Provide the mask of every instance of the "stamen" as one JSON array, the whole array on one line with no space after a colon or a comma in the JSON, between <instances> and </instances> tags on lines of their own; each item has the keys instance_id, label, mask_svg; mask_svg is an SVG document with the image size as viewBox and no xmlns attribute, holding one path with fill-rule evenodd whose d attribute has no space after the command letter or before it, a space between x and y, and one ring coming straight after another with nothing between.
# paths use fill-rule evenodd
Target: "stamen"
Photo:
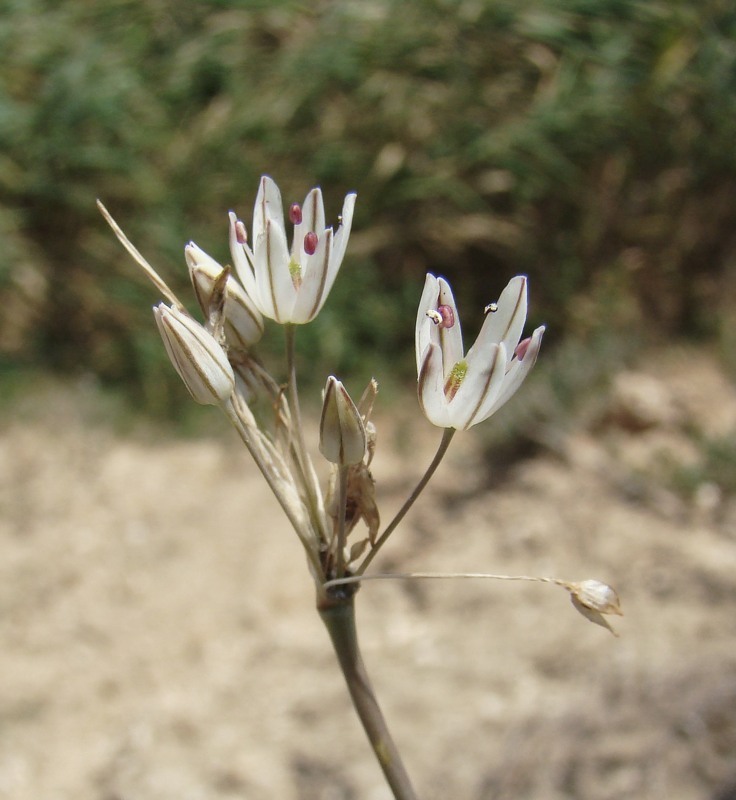
<instances>
[{"instance_id":1,"label":"stamen","mask_svg":"<svg viewBox=\"0 0 736 800\"><path fill-rule=\"evenodd\" d=\"M302 209L298 203L295 203L290 206L289 213L289 218L292 224L296 225L302 223Z\"/></svg>"},{"instance_id":2,"label":"stamen","mask_svg":"<svg viewBox=\"0 0 736 800\"><path fill-rule=\"evenodd\" d=\"M514 355L519 361L523 360L531 342L531 336L519 342L517 346L514 351Z\"/></svg>"},{"instance_id":3,"label":"stamen","mask_svg":"<svg viewBox=\"0 0 736 800\"><path fill-rule=\"evenodd\" d=\"M305 235L304 240L304 250L307 255L311 255L315 253L318 243L318 238L316 232L310 231Z\"/></svg>"},{"instance_id":4,"label":"stamen","mask_svg":"<svg viewBox=\"0 0 736 800\"><path fill-rule=\"evenodd\" d=\"M442 318L442 322L441 327L446 328L450 328L454 326L455 322L455 317L453 308L448 305L440 305L437 309Z\"/></svg>"},{"instance_id":5,"label":"stamen","mask_svg":"<svg viewBox=\"0 0 736 800\"><path fill-rule=\"evenodd\" d=\"M431 319L434 324L442 328L450 328L454 326L455 322L455 318L454 311L451 306L445 305L439 305L436 310L432 309L425 312L427 317Z\"/></svg>"},{"instance_id":6,"label":"stamen","mask_svg":"<svg viewBox=\"0 0 736 800\"><path fill-rule=\"evenodd\" d=\"M247 232L245 225L241 220L236 220L235 226L236 238L239 244L247 244L248 239Z\"/></svg>"},{"instance_id":7,"label":"stamen","mask_svg":"<svg viewBox=\"0 0 736 800\"><path fill-rule=\"evenodd\" d=\"M498 309L498 304L494 302L493 302L489 304L484 308L484 314L486 315L490 313L495 313Z\"/></svg>"}]
</instances>

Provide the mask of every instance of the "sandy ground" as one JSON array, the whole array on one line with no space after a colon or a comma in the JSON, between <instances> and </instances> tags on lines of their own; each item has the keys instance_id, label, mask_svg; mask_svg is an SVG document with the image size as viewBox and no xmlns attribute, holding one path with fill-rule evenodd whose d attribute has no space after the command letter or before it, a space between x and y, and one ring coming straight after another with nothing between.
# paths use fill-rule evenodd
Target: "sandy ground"
<instances>
[{"instance_id":1,"label":"sandy ground","mask_svg":"<svg viewBox=\"0 0 736 800\"><path fill-rule=\"evenodd\" d=\"M566 437L559 450L517 464L500 486L484 474L470 433L455 445L428 493L395 536L379 566L394 570L482 570L605 579L619 589L626 617L614 620L620 639L578 616L563 591L552 586L478 581L368 584L358 594L360 632L368 667L421 799L725 800L736 795L736 501L713 484L702 484L689 500L656 477L662 465L696 463L700 455L686 431L697 428L719 438L736 432L736 392L708 358L686 353L653 360L644 373L621 376L611 393L608 418ZM313 608L313 590L298 544L236 441L213 439L191 441L119 435L87 420L83 404L74 411L67 396L36 415L11 414L0 426L0 796L8 800L383 800L390 797L353 714L326 635ZM432 454L437 432L420 420L392 447L391 422L379 420L379 452L374 466L382 512L387 520Z\"/></svg>"}]
</instances>

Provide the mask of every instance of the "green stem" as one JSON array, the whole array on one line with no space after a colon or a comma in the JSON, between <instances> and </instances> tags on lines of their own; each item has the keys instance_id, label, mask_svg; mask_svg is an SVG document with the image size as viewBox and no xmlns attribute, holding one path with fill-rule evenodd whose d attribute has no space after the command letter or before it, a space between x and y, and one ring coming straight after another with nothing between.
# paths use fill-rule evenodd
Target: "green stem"
<instances>
[{"instance_id":1,"label":"green stem","mask_svg":"<svg viewBox=\"0 0 736 800\"><path fill-rule=\"evenodd\" d=\"M336 557L336 570L335 575L339 578L344 577L345 573L346 522L347 493L348 485L348 465L340 465L338 469L338 483L339 493L338 516L338 526L335 559Z\"/></svg>"},{"instance_id":2,"label":"green stem","mask_svg":"<svg viewBox=\"0 0 736 800\"><path fill-rule=\"evenodd\" d=\"M288 392L293 428L296 434L296 459L299 471L304 481L304 488L308 502L311 520L322 542L327 542L322 516L319 512L319 504L318 500L319 488L305 444L298 393L295 346L295 324L285 324L288 379Z\"/></svg>"},{"instance_id":3,"label":"green stem","mask_svg":"<svg viewBox=\"0 0 736 800\"><path fill-rule=\"evenodd\" d=\"M371 550L362 562L358 571L359 576L363 574L380 549L410 509L430 480L446 453L456 431L454 428L445 428L439 447L431 463L413 491L384 531L378 538Z\"/></svg>"},{"instance_id":4,"label":"green stem","mask_svg":"<svg viewBox=\"0 0 736 800\"><path fill-rule=\"evenodd\" d=\"M416 800L416 795L395 744L392 739L370 683L359 650L355 623L354 592L344 590L337 592L333 591L318 602L318 611L329 633L355 709L360 719L380 766L396 800Z\"/></svg>"},{"instance_id":5,"label":"green stem","mask_svg":"<svg viewBox=\"0 0 736 800\"><path fill-rule=\"evenodd\" d=\"M271 473L271 469L264 459L257 444L254 440L252 435L241 419L231 399L223 406L224 410L249 452L255 463L298 536L305 550L307 555L318 575L322 575L322 567L313 545L305 536L299 521L294 514L289 502Z\"/></svg>"}]
</instances>

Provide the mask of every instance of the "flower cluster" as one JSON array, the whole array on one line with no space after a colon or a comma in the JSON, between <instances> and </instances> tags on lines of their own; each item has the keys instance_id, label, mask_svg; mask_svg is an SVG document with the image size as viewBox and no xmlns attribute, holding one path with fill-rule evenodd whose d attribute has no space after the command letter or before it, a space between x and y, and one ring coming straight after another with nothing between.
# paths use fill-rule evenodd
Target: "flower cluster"
<instances>
[{"instance_id":1,"label":"flower cluster","mask_svg":"<svg viewBox=\"0 0 736 800\"><path fill-rule=\"evenodd\" d=\"M101 210L116 234L167 301L153 310L169 359L196 402L221 406L243 440L301 540L320 593L359 579L430 479L457 430L465 430L486 419L511 398L532 369L540 349L544 328L539 326L528 338L522 338L527 316L528 284L526 276L513 277L496 301L487 305L480 333L470 350L464 353L459 312L447 280L427 274L416 317L415 340L419 404L428 420L444 430L438 452L414 491L382 533L371 468L377 433L371 419L378 384L371 380L357 405L334 375L326 380L319 430L319 450L329 463L330 475L323 489L302 430L294 357L295 329L313 320L324 305L342 263L352 225L356 194L346 195L336 229L327 225L321 189L311 189L302 204L292 203L285 217L280 191L270 176L260 179L249 236L245 223L232 211L229 215L229 244L233 267L223 266L192 242L183 249L193 288L204 322L198 322L155 270L134 247L100 203ZM251 351L264 333L264 317L286 326L288 383L286 393ZM578 609L600 624L600 614L616 613L617 603L607 600L599 583L566 584ZM251 400L257 394L264 394L273 413L265 421L257 419ZM349 543L348 538L361 521L367 530ZM286 218L294 230L289 245Z\"/></svg>"}]
</instances>

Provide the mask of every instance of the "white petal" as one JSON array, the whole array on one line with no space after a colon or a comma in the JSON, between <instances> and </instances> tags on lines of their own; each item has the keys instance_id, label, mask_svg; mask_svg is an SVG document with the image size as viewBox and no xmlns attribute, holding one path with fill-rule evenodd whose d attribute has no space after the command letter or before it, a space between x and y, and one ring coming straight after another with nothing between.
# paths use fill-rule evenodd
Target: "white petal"
<instances>
[{"instance_id":1,"label":"white petal","mask_svg":"<svg viewBox=\"0 0 736 800\"><path fill-rule=\"evenodd\" d=\"M535 330L525 354L521 361L515 358L511 362L511 366L505 377L504 383L498 396L486 414L486 418L494 413L512 397L521 385L535 364L541 345L542 338L545 328L541 326Z\"/></svg>"},{"instance_id":2,"label":"white petal","mask_svg":"<svg viewBox=\"0 0 736 800\"><path fill-rule=\"evenodd\" d=\"M255 304L250 297L233 277L230 277L227 283L227 288L225 300L225 332L228 343L234 347L245 349L259 341L262 336L264 329L263 319Z\"/></svg>"},{"instance_id":3,"label":"white petal","mask_svg":"<svg viewBox=\"0 0 736 800\"><path fill-rule=\"evenodd\" d=\"M308 193L302 206L302 221L294 227L294 237L292 247L292 254L298 262L301 258L300 254L303 247L304 236L310 232L315 232L320 239L325 231L325 214L322 194L320 188L314 188Z\"/></svg>"},{"instance_id":4,"label":"white petal","mask_svg":"<svg viewBox=\"0 0 736 800\"><path fill-rule=\"evenodd\" d=\"M504 343L508 354L512 354L520 339L526 319L527 311L527 280L525 276L515 276L508 284L503 291L498 301L496 310L487 314L478 339L481 339Z\"/></svg>"},{"instance_id":5,"label":"white petal","mask_svg":"<svg viewBox=\"0 0 736 800\"><path fill-rule=\"evenodd\" d=\"M342 221L334 235L330 271L332 274L331 279L328 283L330 289L342 262L346 249L351 230L355 203L357 198L355 193L346 195L341 213Z\"/></svg>"},{"instance_id":6,"label":"white petal","mask_svg":"<svg viewBox=\"0 0 736 800\"><path fill-rule=\"evenodd\" d=\"M268 220L275 222L280 227L282 234L286 237L282 202L280 192L275 182L268 176L262 176L254 208L252 232L254 244L265 234Z\"/></svg>"},{"instance_id":7,"label":"white petal","mask_svg":"<svg viewBox=\"0 0 736 800\"><path fill-rule=\"evenodd\" d=\"M507 362L505 347L501 344L490 343L483 351L476 348L473 359L469 353L467 360L467 372L455 396L449 403L450 416L453 427L464 430L480 422L488 416L483 413L486 407L490 407L503 385Z\"/></svg>"},{"instance_id":8,"label":"white petal","mask_svg":"<svg viewBox=\"0 0 736 800\"><path fill-rule=\"evenodd\" d=\"M419 371L418 382L418 396L421 408L429 421L438 427L451 427L448 405L444 392L444 379L442 365L442 355L439 346L435 344L429 344Z\"/></svg>"},{"instance_id":9,"label":"white petal","mask_svg":"<svg viewBox=\"0 0 736 800\"><path fill-rule=\"evenodd\" d=\"M426 315L427 311L435 307L436 299L439 295L439 291L437 278L431 274L426 274L425 283L418 307L415 329L415 350L418 376L424 361L425 352L431 341L431 328L434 324Z\"/></svg>"},{"instance_id":10,"label":"white petal","mask_svg":"<svg viewBox=\"0 0 736 800\"><path fill-rule=\"evenodd\" d=\"M271 220L267 220L263 235L255 242L255 278L257 289L256 302L264 315L279 322L289 322L296 295L296 291L289 270L289 254L285 234L282 229Z\"/></svg>"},{"instance_id":11,"label":"white petal","mask_svg":"<svg viewBox=\"0 0 736 800\"><path fill-rule=\"evenodd\" d=\"M438 278L439 293L437 305L448 305L451 309L455 321L451 328L443 327L433 324L443 355L444 378L448 378L455 364L463 358L463 348L460 318L451 288L445 278ZM438 306L434 306L435 311Z\"/></svg>"},{"instance_id":12,"label":"white petal","mask_svg":"<svg viewBox=\"0 0 736 800\"><path fill-rule=\"evenodd\" d=\"M291 315L291 321L297 324L307 323L318 314L328 295L327 279L332 248L332 230L328 229L320 238L317 249L311 256L304 255L302 280Z\"/></svg>"},{"instance_id":13,"label":"white petal","mask_svg":"<svg viewBox=\"0 0 736 800\"><path fill-rule=\"evenodd\" d=\"M231 255L236 272L246 291L252 299L256 300L257 293L254 272L254 257L250 247L239 242L236 231L236 224L238 219L235 213L231 211L229 214L229 242Z\"/></svg>"}]
</instances>

